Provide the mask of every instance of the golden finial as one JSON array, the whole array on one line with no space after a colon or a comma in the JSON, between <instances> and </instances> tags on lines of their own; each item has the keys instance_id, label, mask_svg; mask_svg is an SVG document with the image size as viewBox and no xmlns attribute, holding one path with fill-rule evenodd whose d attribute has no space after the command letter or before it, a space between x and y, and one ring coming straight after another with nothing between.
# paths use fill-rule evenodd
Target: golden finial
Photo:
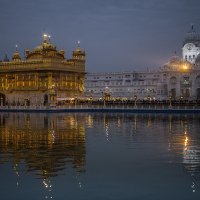
<instances>
[{"instance_id":1,"label":"golden finial","mask_svg":"<svg viewBox=\"0 0 200 200\"><path fill-rule=\"evenodd\" d=\"M77 47L80 48L80 40L78 40L77 43Z\"/></svg>"},{"instance_id":2,"label":"golden finial","mask_svg":"<svg viewBox=\"0 0 200 200\"><path fill-rule=\"evenodd\" d=\"M48 35L45 33L44 32L43 37L44 43L47 43L47 39Z\"/></svg>"},{"instance_id":3,"label":"golden finial","mask_svg":"<svg viewBox=\"0 0 200 200\"><path fill-rule=\"evenodd\" d=\"M16 43L15 47L17 53L18 50L18 45Z\"/></svg>"},{"instance_id":4,"label":"golden finial","mask_svg":"<svg viewBox=\"0 0 200 200\"><path fill-rule=\"evenodd\" d=\"M51 36L52 35L48 35L48 38L50 44Z\"/></svg>"}]
</instances>

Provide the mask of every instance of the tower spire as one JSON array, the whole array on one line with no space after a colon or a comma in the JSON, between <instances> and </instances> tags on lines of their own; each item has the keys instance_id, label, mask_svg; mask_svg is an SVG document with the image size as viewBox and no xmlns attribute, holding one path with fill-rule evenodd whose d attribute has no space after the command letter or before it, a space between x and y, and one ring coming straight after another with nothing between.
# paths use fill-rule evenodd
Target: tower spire
<instances>
[{"instance_id":1,"label":"tower spire","mask_svg":"<svg viewBox=\"0 0 200 200\"><path fill-rule=\"evenodd\" d=\"M191 23L191 30L193 33L194 29L194 25L195 24Z\"/></svg>"},{"instance_id":2,"label":"tower spire","mask_svg":"<svg viewBox=\"0 0 200 200\"><path fill-rule=\"evenodd\" d=\"M9 58L8 58L7 54L5 54L3 62L4 61L5 62L9 62Z\"/></svg>"}]
</instances>

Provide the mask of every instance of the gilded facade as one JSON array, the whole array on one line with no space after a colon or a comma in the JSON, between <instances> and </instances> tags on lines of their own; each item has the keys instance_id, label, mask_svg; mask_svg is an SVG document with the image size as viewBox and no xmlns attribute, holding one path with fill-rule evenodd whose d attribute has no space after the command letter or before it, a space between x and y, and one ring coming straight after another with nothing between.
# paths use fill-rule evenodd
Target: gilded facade
<instances>
[{"instance_id":1,"label":"gilded facade","mask_svg":"<svg viewBox=\"0 0 200 200\"><path fill-rule=\"evenodd\" d=\"M80 48L79 43L77 48L72 52L72 59L65 59L65 51L63 50L58 51L54 45L50 41L50 40L46 34L44 35L43 43L32 50L25 50L25 59L23 60L20 55L17 48L10 62L6 57L0 64L0 101L1 105L47 105L56 104L57 100L60 99L76 98L77 97L83 96L85 91L84 87L85 71L85 52Z\"/></svg>"}]
</instances>

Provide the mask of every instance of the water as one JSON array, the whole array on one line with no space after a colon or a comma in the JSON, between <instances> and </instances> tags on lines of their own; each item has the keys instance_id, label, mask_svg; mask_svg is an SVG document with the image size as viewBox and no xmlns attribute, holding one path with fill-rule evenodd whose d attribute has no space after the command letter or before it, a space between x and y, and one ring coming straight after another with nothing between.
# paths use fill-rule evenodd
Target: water
<instances>
[{"instance_id":1,"label":"water","mask_svg":"<svg viewBox=\"0 0 200 200\"><path fill-rule=\"evenodd\" d=\"M1 113L0 116L0 196L2 200L12 200L17 199L24 200L57 199L84 200L95 199L116 200L120 199L125 200L143 200L141 199L159 200L172 199L191 200L200 198L200 115L185 115L109 114L91 114L87 113L83 114L78 113L68 114L55 114Z\"/></svg>"}]
</instances>

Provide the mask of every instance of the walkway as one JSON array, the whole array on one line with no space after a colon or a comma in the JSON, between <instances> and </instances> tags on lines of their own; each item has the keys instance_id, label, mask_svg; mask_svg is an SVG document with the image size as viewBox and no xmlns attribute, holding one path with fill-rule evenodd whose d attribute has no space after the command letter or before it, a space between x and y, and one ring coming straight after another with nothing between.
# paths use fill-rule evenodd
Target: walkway
<instances>
[{"instance_id":1,"label":"walkway","mask_svg":"<svg viewBox=\"0 0 200 200\"><path fill-rule=\"evenodd\" d=\"M30 106L26 107L24 106L20 106L0 107L0 112L55 112L53 113L60 112L107 112L118 113L116 112L125 113L187 113L192 113L190 114L200 113L200 108L194 107L173 107L161 106L147 107L143 106L143 107L123 106L101 106L86 105L82 106L60 106L56 107L38 106Z\"/></svg>"}]
</instances>

